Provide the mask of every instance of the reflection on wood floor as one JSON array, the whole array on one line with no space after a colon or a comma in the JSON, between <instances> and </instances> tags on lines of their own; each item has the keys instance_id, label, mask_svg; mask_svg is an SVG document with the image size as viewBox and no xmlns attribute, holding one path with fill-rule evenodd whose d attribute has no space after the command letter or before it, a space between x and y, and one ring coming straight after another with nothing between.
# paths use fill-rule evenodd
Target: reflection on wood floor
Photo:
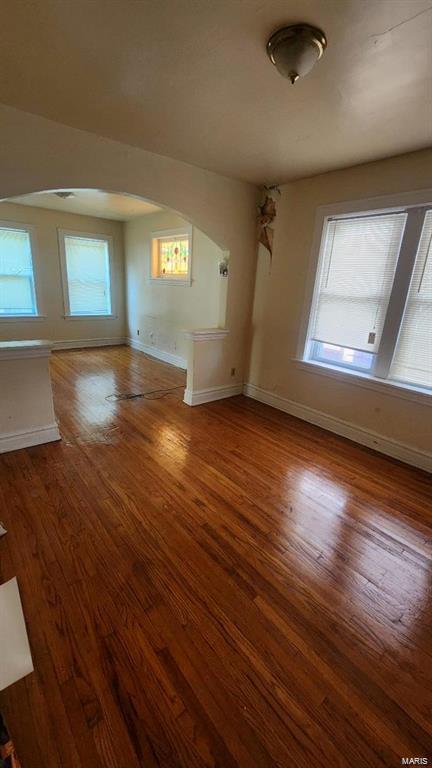
<instances>
[{"instance_id":1,"label":"reflection on wood floor","mask_svg":"<svg viewBox=\"0 0 432 768\"><path fill-rule=\"evenodd\" d=\"M252 768L280 766L363 768L400 765L402 756L432 756L431 482L429 476L242 396L194 408L183 405L181 388L160 399L113 402L105 398L114 393L144 391L183 385L185 373L123 347L56 353L52 361L56 408L64 441L0 456L0 517L10 532L0 541L1 581L18 576L36 671L0 695L0 703L24 768L134 768L211 766Z\"/></svg>"}]
</instances>

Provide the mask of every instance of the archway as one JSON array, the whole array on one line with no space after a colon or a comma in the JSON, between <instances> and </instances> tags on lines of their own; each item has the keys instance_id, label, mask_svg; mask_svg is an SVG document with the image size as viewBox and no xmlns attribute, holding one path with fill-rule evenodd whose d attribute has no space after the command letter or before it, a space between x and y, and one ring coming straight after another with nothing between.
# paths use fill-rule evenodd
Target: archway
<instances>
[{"instance_id":1,"label":"archway","mask_svg":"<svg viewBox=\"0 0 432 768\"><path fill-rule=\"evenodd\" d=\"M176 227L190 227L190 222L176 211L135 194L75 187L71 189L51 189L5 199L0 202L0 218L38 230L32 241L38 309L36 318L17 317L18 324L11 322L0 326L0 338L33 338L40 337L52 339L57 347L90 346L124 342L166 361L188 369L189 380L193 381L194 354L190 352L191 343L184 334L198 329L224 329L226 318L228 253L195 225L193 231L192 273L188 291L173 289L174 281L153 280L149 268L152 233L174 232ZM65 295L64 265L55 252L65 228L78 232L88 230L111 238L113 245L111 272L114 311L108 318L80 316L80 324L71 329L67 305L63 304L64 314L58 314L61 303L60 284L63 280L63 303ZM114 221L111 228L108 223L112 211L114 219L121 221L123 243ZM104 223L98 226L93 219Z\"/></svg>"}]
</instances>

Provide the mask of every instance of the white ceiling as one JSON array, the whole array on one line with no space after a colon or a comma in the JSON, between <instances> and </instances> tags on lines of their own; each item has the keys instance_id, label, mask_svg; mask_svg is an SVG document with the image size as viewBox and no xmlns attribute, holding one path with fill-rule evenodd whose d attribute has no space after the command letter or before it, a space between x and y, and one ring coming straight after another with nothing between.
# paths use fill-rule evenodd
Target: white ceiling
<instances>
[{"instance_id":1,"label":"white ceiling","mask_svg":"<svg viewBox=\"0 0 432 768\"><path fill-rule=\"evenodd\" d=\"M432 0L140 0L44 0L43 4L29 0L3 0L0 30L0 101L54 120L256 183L282 181L432 145ZM328 37L328 49L311 74L293 86L279 76L267 58L265 47L269 35L280 26L301 20L321 27Z\"/></svg>"},{"instance_id":2,"label":"white ceiling","mask_svg":"<svg viewBox=\"0 0 432 768\"><path fill-rule=\"evenodd\" d=\"M7 201L25 205L102 218L121 221L128 221L139 216L160 212L162 208L143 200L124 195L111 193L95 190L74 190L74 196L66 199L59 198L54 192L42 192L11 198Z\"/></svg>"}]
</instances>

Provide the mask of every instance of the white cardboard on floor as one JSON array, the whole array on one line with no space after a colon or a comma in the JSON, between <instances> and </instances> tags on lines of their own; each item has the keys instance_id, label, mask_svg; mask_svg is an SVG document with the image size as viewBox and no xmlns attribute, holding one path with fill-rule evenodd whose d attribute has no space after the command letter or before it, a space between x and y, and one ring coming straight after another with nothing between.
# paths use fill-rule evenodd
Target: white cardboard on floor
<instances>
[{"instance_id":1,"label":"white cardboard on floor","mask_svg":"<svg viewBox=\"0 0 432 768\"><path fill-rule=\"evenodd\" d=\"M21 602L17 580L14 578L0 586L0 691L12 684L33 671L33 665Z\"/></svg>"}]
</instances>

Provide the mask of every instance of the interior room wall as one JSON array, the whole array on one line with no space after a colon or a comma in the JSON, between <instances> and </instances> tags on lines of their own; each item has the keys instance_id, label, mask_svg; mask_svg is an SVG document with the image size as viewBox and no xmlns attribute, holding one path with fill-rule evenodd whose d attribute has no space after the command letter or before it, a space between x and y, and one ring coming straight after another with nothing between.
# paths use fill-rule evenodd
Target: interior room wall
<instances>
[{"instance_id":1,"label":"interior room wall","mask_svg":"<svg viewBox=\"0 0 432 768\"><path fill-rule=\"evenodd\" d=\"M164 284L150 279L151 232L188 226L188 222L171 211L138 217L125 224L125 250L128 334L131 341L144 349L161 354L168 353L168 358L186 368L187 344L184 329L215 327L225 322L225 311L227 278L220 277L218 266L224 255L222 250L215 243L196 227L193 228L192 243L192 285L180 285Z\"/></svg>"},{"instance_id":2,"label":"interior room wall","mask_svg":"<svg viewBox=\"0 0 432 768\"><path fill-rule=\"evenodd\" d=\"M302 406L311 408L419 450L431 452L432 412L430 405L400 398L394 394L369 390L357 385L325 376L313 370L302 370L295 362L308 286L308 278L311 262L316 210L321 205L431 188L432 184L432 150L426 150L297 181L283 186L275 224L274 249L272 264L266 251L260 247L258 258L251 336L251 350L248 380L254 386Z\"/></svg>"},{"instance_id":3,"label":"interior room wall","mask_svg":"<svg viewBox=\"0 0 432 768\"><path fill-rule=\"evenodd\" d=\"M51 345L45 342L0 342L0 453L61 439L55 416L49 366L49 360Z\"/></svg>"},{"instance_id":4,"label":"interior room wall","mask_svg":"<svg viewBox=\"0 0 432 768\"><path fill-rule=\"evenodd\" d=\"M140 196L176 211L230 254L230 274L227 287L226 326L231 331L223 342L223 351L212 371L212 384L218 386L243 382L247 353L247 338L252 300L256 255L256 218L257 190L253 185L233 180L200 168L60 124L1 104L0 109L0 199L43 190L83 188L100 189ZM231 377L232 367L237 372Z\"/></svg>"},{"instance_id":5,"label":"interior room wall","mask_svg":"<svg viewBox=\"0 0 432 768\"><path fill-rule=\"evenodd\" d=\"M47 339L57 342L108 341L121 341L125 336L124 265L123 240L123 226L121 222L67 213L12 203L2 202L0 206L0 220L32 225L34 234L34 273L39 302L38 310L43 317L29 320L18 320L0 319L0 340ZM112 266L113 318L65 318L58 238L58 228L97 234L110 235L113 239Z\"/></svg>"}]
</instances>

